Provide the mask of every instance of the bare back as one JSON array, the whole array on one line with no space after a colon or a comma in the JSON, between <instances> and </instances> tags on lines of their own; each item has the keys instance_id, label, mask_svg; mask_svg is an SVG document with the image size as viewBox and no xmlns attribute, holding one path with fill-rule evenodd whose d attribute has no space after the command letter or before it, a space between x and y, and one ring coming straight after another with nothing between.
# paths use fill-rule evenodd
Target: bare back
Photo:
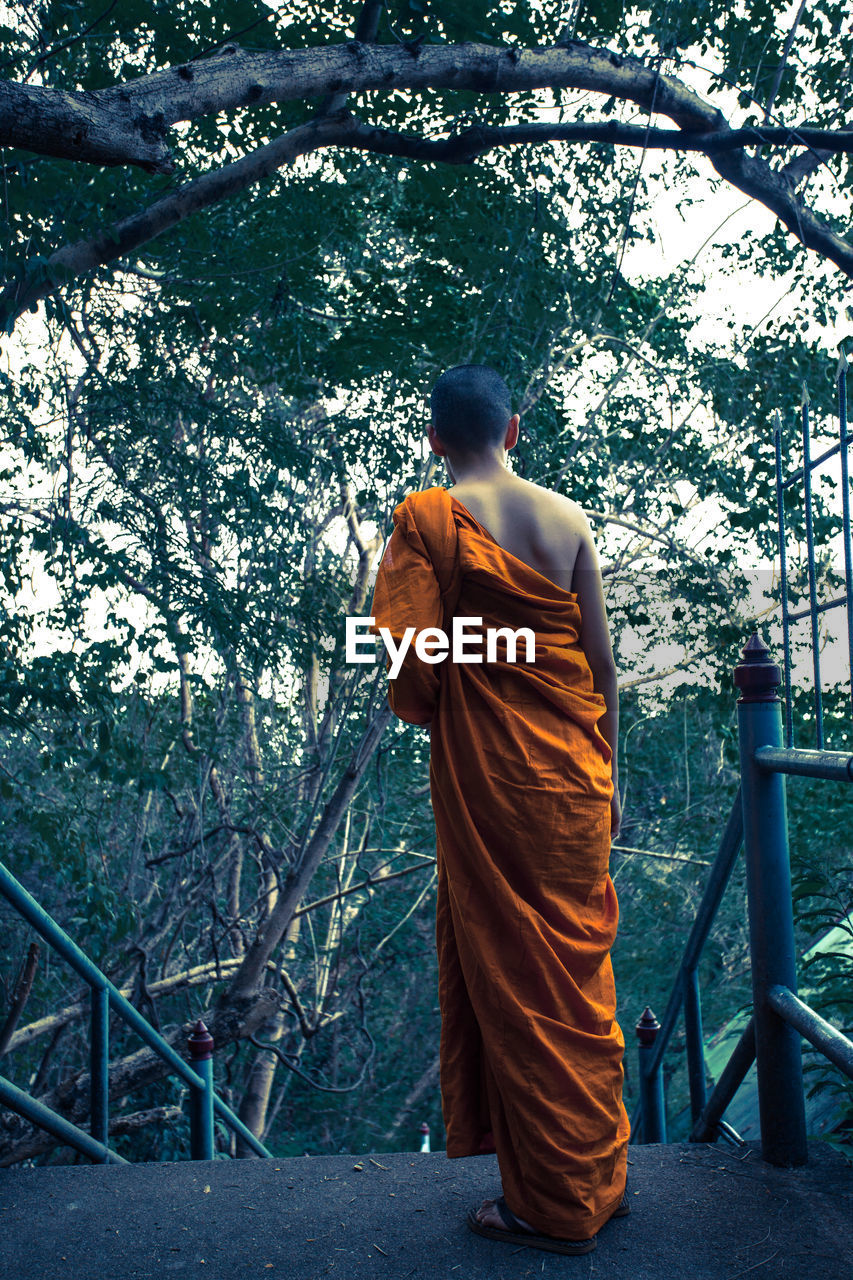
<instances>
[{"instance_id":1,"label":"bare back","mask_svg":"<svg viewBox=\"0 0 853 1280\"><path fill-rule=\"evenodd\" d=\"M588 661L595 689L605 697L606 709L598 727L611 748L613 787L611 838L618 834L621 821L621 806L618 789L616 746L618 739L618 689L605 603L601 572L589 522L582 509L570 499L508 473L486 479L470 479L456 483L448 490L504 549L565 590L575 594L580 612L580 643Z\"/></svg>"},{"instance_id":2,"label":"bare back","mask_svg":"<svg viewBox=\"0 0 853 1280\"><path fill-rule=\"evenodd\" d=\"M492 536L501 547L568 592L574 591L573 578L578 554L589 526L580 507L568 498L507 472L506 479L492 480L468 480L455 484L449 491Z\"/></svg>"}]
</instances>

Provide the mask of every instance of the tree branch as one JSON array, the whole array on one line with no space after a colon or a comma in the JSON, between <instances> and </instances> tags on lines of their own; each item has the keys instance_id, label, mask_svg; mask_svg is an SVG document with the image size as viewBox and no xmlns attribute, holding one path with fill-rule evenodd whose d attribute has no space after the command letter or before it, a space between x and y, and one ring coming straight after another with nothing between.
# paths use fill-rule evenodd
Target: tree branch
<instances>
[{"instance_id":1,"label":"tree branch","mask_svg":"<svg viewBox=\"0 0 853 1280\"><path fill-rule=\"evenodd\" d=\"M443 139L420 138L376 127L361 126L347 141L347 145L406 158L466 165L489 150L502 146L554 142L594 142L648 149L671 149L686 152L701 152L711 156L752 146L809 147L828 149L832 153L853 153L853 130L828 130L810 127L754 126L703 133L677 130L655 129L610 121L606 122L562 123L547 122L500 126L474 125Z\"/></svg>"},{"instance_id":2,"label":"tree branch","mask_svg":"<svg viewBox=\"0 0 853 1280\"><path fill-rule=\"evenodd\" d=\"M767 122L770 118L781 83L793 43L794 38L806 6L806 0L801 0L799 7L785 41L779 63L764 111L764 121Z\"/></svg>"},{"instance_id":3,"label":"tree branch","mask_svg":"<svg viewBox=\"0 0 853 1280\"><path fill-rule=\"evenodd\" d=\"M715 130L723 124L721 113L672 76L664 75L637 60L579 42L548 48L517 49L475 44L417 47L377 45L357 40L345 44L297 50L249 51L230 43L210 58L159 71L106 89L72 92L11 82L0 83L0 144L56 156L107 165L135 164L153 172L170 173L173 167L165 136L173 124L236 109L368 90L459 89L497 95L546 88L575 88L611 95L665 115L684 128Z\"/></svg>"},{"instance_id":4,"label":"tree branch","mask_svg":"<svg viewBox=\"0 0 853 1280\"><path fill-rule=\"evenodd\" d=\"M300 156L327 146L349 147L416 160L466 165L494 147L560 141L593 141L632 146L668 148L706 153L719 174L770 209L801 242L836 264L844 273L853 277L853 246L816 217L798 197L793 183L763 160L743 154L743 147L757 145L812 146L853 153L853 131L756 127L731 131L719 113L673 80L681 92L681 99L671 84L657 96L656 110L683 120L685 127L674 130L657 130L617 123L539 123L505 126L475 125L443 139L422 138L370 126L344 113L316 118L232 163L187 184L92 239L61 248L46 261L27 268L0 293L0 323L9 330L19 316L66 281L126 255L186 218L256 183ZM622 86L623 96L641 100L641 89ZM639 84L642 65L632 63ZM692 119L686 115L688 105L694 110ZM555 51L538 51L543 57Z\"/></svg>"},{"instance_id":5,"label":"tree branch","mask_svg":"<svg viewBox=\"0 0 853 1280\"><path fill-rule=\"evenodd\" d=\"M63 247L34 269L26 270L0 293L0 325L10 326L19 315L56 289L63 282L120 258L191 215L252 185L303 154L340 140L341 122L323 119L297 128L235 162L205 175L157 201L147 209L115 224L105 232L90 240Z\"/></svg>"},{"instance_id":6,"label":"tree branch","mask_svg":"<svg viewBox=\"0 0 853 1280\"><path fill-rule=\"evenodd\" d=\"M34 942L29 945L28 954L15 988L7 1017L0 1031L0 1057L6 1052L11 1042L18 1022L30 995L37 971L40 948L38 943Z\"/></svg>"},{"instance_id":7,"label":"tree branch","mask_svg":"<svg viewBox=\"0 0 853 1280\"><path fill-rule=\"evenodd\" d=\"M228 979L239 969L240 959L236 957L219 962L207 962L153 982L147 988L149 995L156 996L173 993L180 989L209 984ZM87 995L54 1014L43 1017L14 1032L8 1046L9 1053L26 1046L42 1036L56 1031L81 1017L87 1012L89 999ZM135 991L132 984L119 988L121 994L129 1000Z\"/></svg>"},{"instance_id":8,"label":"tree branch","mask_svg":"<svg viewBox=\"0 0 853 1280\"><path fill-rule=\"evenodd\" d=\"M365 4L357 39L347 44L301 50L249 51L230 44L210 58L157 72L102 90L72 91L0 81L0 144L48 155L106 165L135 164L150 172L171 173L174 167L166 142L167 131L175 124L222 112L326 95L326 114L350 94L370 90L458 89L501 95L547 88L587 90L630 102L672 119L680 127L667 139L664 132L647 145L704 150L698 139L686 144L682 134L720 134L714 145L751 146L765 129L728 130L722 114L673 76L664 75L640 61L578 42L563 47L520 49L464 44L413 49L372 44L381 5ZM611 141L610 131L622 129L632 145L643 145L644 127L593 124L591 140ZM763 139L791 146L798 131L779 128ZM838 135L815 129L828 145ZM850 150L849 143L832 149Z\"/></svg>"},{"instance_id":9,"label":"tree branch","mask_svg":"<svg viewBox=\"0 0 853 1280\"><path fill-rule=\"evenodd\" d=\"M205 1018L218 1050L237 1041L250 1038L267 1022L281 1003L279 993L267 987L248 1002L237 1000L226 1006L219 1007ZM109 1097L113 1101L170 1074L171 1066L147 1046L109 1065ZM90 1110L90 1076L88 1072L79 1071L66 1078L39 1100L75 1123L85 1120ZM38 1144L37 1149L44 1152L57 1144L57 1139L37 1131L17 1117L10 1114L0 1117L0 1168L26 1158L22 1142ZM192 1022L167 1034L165 1038L176 1052L183 1053Z\"/></svg>"},{"instance_id":10,"label":"tree branch","mask_svg":"<svg viewBox=\"0 0 853 1280\"><path fill-rule=\"evenodd\" d=\"M153 1124L158 1124L161 1128L174 1124L180 1120L184 1113L182 1107L174 1104L170 1104L110 1118L109 1125L109 1135L114 1136L136 1132ZM0 1167L6 1167L45 1153L59 1144L59 1140L44 1131L29 1129L25 1138L12 1148L4 1148L0 1160Z\"/></svg>"},{"instance_id":11,"label":"tree branch","mask_svg":"<svg viewBox=\"0 0 853 1280\"><path fill-rule=\"evenodd\" d=\"M746 146L771 142L787 146L813 145L825 148L830 142L838 152L853 152L853 131L828 131L816 129L754 128L736 130L720 129L703 134L616 124L536 124L513 126L474 126L450 138L435 140L415 138L358 123L344 145L414 159L466 164L485 152L501 145L555 141L597 141L652 148L656 146L706 153L717 172L733 185L768 207L807 248L813 249L837 265L847 276L853 276L853 245L824 224L803 203L786 175L775 172L764 160L738 153Z\"/></svg>"},{"instance_id":12,"label":"tree branch","mask_svg":"<svg viewBox=\"0 0 853 1280\"><path fill-rule=\"evenodd\" d=\"M375 887L411 874L429 866L434 866L435 859L428 859L416 865L394 872L390 872L383 874L369 874L367 879L336 892L298 907L293 913L295 918L323 906L340 901L346 897L361 891L374 889Z\"/></svg>"},{"instance_id":13,"label":"tree branch","mask_svg":"<svg viewBox=\"0 0 853 1280\"><path fill-rule=\"evenodd\" d=\"M795 192L794 185L786 175L775 173L764 160L751 156L717 152L709 155L718 173L734 186L756 199L776 214L785 227L806 247L814 250L837 266L848 276L853 276L853 244L836 233L813 214Z\"/></svg>"},{"instance_id":14,"label":"tree branch","mask_svg":"<svg viewBox=\"0 0 853 1280\"><path fill-rule=\"evenodd\" d=\"M249 949L233 982L221 1001L226 1007L233 1002L251 1002L267 964L284 937L317 866L325 855L340 821L356 790L391 717L390 709L386 704L367 727L359 744L324 808L322 815L302 855L298 866L294 867L283 886L275 906Z\"/></svg>"}]
</instances>

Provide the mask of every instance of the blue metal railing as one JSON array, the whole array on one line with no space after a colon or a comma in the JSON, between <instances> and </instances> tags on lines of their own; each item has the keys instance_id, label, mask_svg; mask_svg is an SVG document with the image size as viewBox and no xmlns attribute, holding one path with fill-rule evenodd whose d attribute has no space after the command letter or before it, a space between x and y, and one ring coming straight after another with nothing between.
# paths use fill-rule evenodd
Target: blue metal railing
<instances>
[{"instance_id":1,"label":"blue metal railing","mask_svg":"<svg viewBox=\"0 0 853 1280\"><path fill-rule=\"evenodd\" d=\"M743 841L743 813L739 789L728 818L678 970L662 1021L659 1025L649 1009L638 1024L642 1067L640 1072L641 1100L632 1126L635 1137L639 1132L639 1122L643 1117L646 1130L658 1131L663 1121L649 1118L663 1115L663 1097L660 1085L663 1058L684 1006L691 1098L694 1108L704 1106L705 1087L700 999L697 978L699 961L736 862ZM684 991L690 991L690 1002L685 1006ZM698 1067L701 1061L701 1087Z\"/></svg>"},{"instance_id":2,"label":"blue metal railing","mask_svg":"<svg viewBox=\"0 0 853 1280\"><path fill-rule=\"evenodd\" d=\"M747 644L734 678L741 693L738 703L741 787L731 812L661 1025L648 1008L638 1024L641 1100L633 1118L632 1141L665 1142L666 1127L661 1064L680 1011L684 1008L693 1141L710 1141L720 1133L736 1137L722 1116L754 1061L757 1069L762 1155L770 1164L803 1164L807 1158L801 1036L853 1080L853 1042L798 998L784 775L853 782L853 754L825 750L818 617L829 610L847 605L848 675L853 674L853 546L851 539L846 386L847 361L842 350L837 377L839 444L811 459L808 395L804 391L802 411L803 466L786 479L783 475L780 419L777 411L775 430L776 486L785 679L756 633ZM706 1098L698 961L743 840L745 847L754 1011L710 1096ZM840 455L842 486L842 521L845 593L830 601L819 603L814 538L814 509L811 480L814 470L835 455ZM790 623L805 617L810 619L817 751L793 747ZM790 611L783 493L802 479L804 492L809 607ZM776 691L784 684L785 725Z\"/></svg>"},{"instance_id":3,"label":"blue metal railing","mask_svg":"<svg viewBox=\"0 0 853 1280\"><path fill-rule=\"evenodd\" d=\"M785 718L785 747L794 747L791 675L791 623L808 618L810 625L817 749L824 747L824 725L818 620L820 615L841 607L847 607L848 670L853 672L853 610L849 603L853 598L853 545L851 535L849 470L849 447L851 436L848 429L846 379L849 364L842 348L836 377L839 435L838 442L815 458L811 456L810 403L807 391L804 386L800 417L803 465L788 476L784 475L782 440L782 421L778 410L774 416L777 521L780 564L781 610L783 645ZM834 456L839 456L841 475L841 508L845 591L829 601L819 602L814 539L814 518L812 484L812 474ZM802 481L806 526L808 607L792 611L789 606L787 548L784 505L784 493Z\"/></svg>"},{"instance_id":4,"label":"blue metal railing","mask_svg":"<svg viewBox=\"0 0 853 1280\"><path fill-rule=\"evenodd\" d=\"M213 1086L212 1037L200 1021L187 1042L193 1066L189 1065L126 998L5 867L0 862L0 893L37 933L62 956L91 989L90 1066L90 1134L86 1132L0 1076L0 1103L98 1163L127 1162L109 1147L109 1015L111 1010L130 1026L190 1089L191 1154L193 1159L212 1159L214 1155L214 1116L218 1116L258 1156L271 1158L271 1154L215 1091Z\"/></svg>"},{"instance_id":5,"label":"blue metal railing","mask_svg":"<svg viewBox=\"0 0 853 1280\"><path fill-rule=\"evenodd\" d=\"M853 1080L853 1042L798 998L784 780L786 774L853 782L853 754L782 747L782 707L775 691L783 676L756 634L746 646L734 679L742 692L738 703L742 783L721 841L661 1024L647 1008L636 1029L640 1045L640 1103L633 1118L632 1141L659 1142L667 1140L662 1082L662 1059L683 1006L692 1120L691 1141L709 1141L728 1129L722 1116L753 1062L757 1066L762 1155L773 1164L798 1164L806 1161L806 1137L800 1039L801 1035ZM698 962L743 840L745 846L754 1011L710 1097L705 1097L705 1064L697 973Z\"/></svg>"}]
</instances>

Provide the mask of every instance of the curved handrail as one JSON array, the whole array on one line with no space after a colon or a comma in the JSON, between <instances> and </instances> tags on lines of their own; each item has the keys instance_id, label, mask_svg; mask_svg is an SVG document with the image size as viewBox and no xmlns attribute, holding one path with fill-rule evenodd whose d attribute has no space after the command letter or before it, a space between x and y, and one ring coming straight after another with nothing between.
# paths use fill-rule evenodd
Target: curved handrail
<instances>
[{"instance_id":1,"label":"curved handrail","mask_svg":"<svg viewBox=\"0 0 853 1280\"><path fill-rule=\"evenodd\" d=\"M741 791L738 787L717 852L711 867L703 896L687 941L663 1018L644 1067L645 1074L650 1077L657 1073L677 1022L684 1001L685 975L691 975L695 972L743 842L743 813ZM632 1133L636 1133L642 1110L642 1098L635 1108L632 1120ZM699 1030L699 1051L702 1051L700 1025Z\"/></svg>"},{"instance_id":2,"label":"curved handrail","mask_svg":"<svg viewBox=\"0 0 853 1280\"><path fill-rule=\"evenodd\" d=\"M63 957L94 992L104 992L113 1011L137 1032L142 1040L192 1089L203 1095L208 1089L206 1079L189 1065L131 1003L0 861L0 893L40 936ZM273 1158L271 1153L214 1091L212 1095L213 1111L258 1155L265 1158ZM102 1048L106 1055L106 1043Z\"/></svg>"}]
</instances>

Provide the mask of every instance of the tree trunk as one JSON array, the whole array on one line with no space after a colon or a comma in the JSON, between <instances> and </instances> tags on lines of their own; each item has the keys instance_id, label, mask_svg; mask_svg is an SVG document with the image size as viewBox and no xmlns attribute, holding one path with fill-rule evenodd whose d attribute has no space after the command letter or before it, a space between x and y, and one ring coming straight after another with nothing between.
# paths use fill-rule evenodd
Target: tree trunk
<instances>
[{"instance_id":1,"label":"tree trunk","mask_svg":"<svg viewBox=\"0 0 853 1280\"><path fill-rule=\"evenodd\" d=\"M252 1065L239 1113L240 1118L257 1138L261 1139L264 1132L272 1088L278 1063L277 1055L268 1050L259 1050ZM285 1029L286 1021L284 1013L279 1011L259 1030L259 1039L274 1043L281 1039ZM248 1157L254 1154L248 1146L238 1135L236 1145L237 1157Z\"/></svg>"}]
</instances>

